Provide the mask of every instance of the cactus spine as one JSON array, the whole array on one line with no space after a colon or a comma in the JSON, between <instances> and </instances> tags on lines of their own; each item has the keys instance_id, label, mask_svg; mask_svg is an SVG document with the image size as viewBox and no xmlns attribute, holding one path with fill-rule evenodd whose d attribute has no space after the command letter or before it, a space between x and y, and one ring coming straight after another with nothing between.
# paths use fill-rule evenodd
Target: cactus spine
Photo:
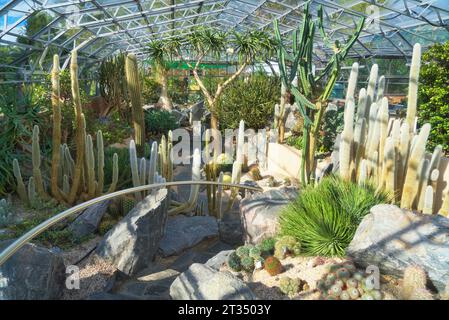
<instances>
[{"instance_id":1,"label":"cactus spine","mask_svg":"<svg viewBox=\"0 0 449 320\"><path fill-rule=\"evenodd\" d=\"M131 101L132 111L132 117L134 129L134 135L135 143L137 147L139 156L143 156L144 149L145 133L144 115L143 112L141 98L141 91L139 79L138 66L136 57L132 54L127 54L125 61L125 69L127 85Z\"/></svg>"},{"instance_id":2,"label":"cactus spine","mask_svg":"<svg viewBox=\"0 0 449 320\"><path fill-rule=\"evenodd\" d=\"M60 89L60 80L59 57L58 55L54 55L53 60L53 66L51 74L52 90L52 96L51 98L53 114L53 122L52 145L51 179L51 193L54 198L59 201L63 201L58 185L58 176L61 177L61 172L58 171L61 166L60 164L62 152L61 151L61 112Z\"/></svg>"},{"instance_id":3,"label":"cactus spine","mask_svg":"<svg viewBox=\"0 0 449 320\"><path fill-rule=\"evenodd\" d=\"M414 44L412 61L410 70L409 87L407 107L406 122L408 123L410 132L414 132L417 107L418 84L419 76L421 61L421 45L417 43L418 44Z\"/></svg>"}]
</instances>

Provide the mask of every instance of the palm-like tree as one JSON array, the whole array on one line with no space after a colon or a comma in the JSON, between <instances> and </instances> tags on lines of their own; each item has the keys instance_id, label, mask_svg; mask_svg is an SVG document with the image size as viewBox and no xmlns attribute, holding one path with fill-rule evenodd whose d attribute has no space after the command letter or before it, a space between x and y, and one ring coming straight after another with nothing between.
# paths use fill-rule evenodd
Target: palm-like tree
<instances>
[{"instance_id":1,"label":"palm-like tree","mask_svg":"<svg viewBox=\"0 0 449 320\"><path fill-rule=\"evenodd\" d=\"M160 97L158 103L162 105L163 108L167 110L172 110L173 105L168 93L168 67L167 62L170 55L170 47L166 45L163 41L159 40L155 40L150 43L148 47L148 52L153 68L155 74L155 78L156 82L160 84L161 88L161 92Z\"/></svg>"},{"instance_id":2,"label":"palm-like tree","mask_svg":"<svg viewBox=\"0 0 449 320\"><path fill-rule=\"evenodd\" d=\"M231 34L226 33L213 29L199 28L189 35L184 43L178 39L171 39L168 45L178 58L186 63L191 70L195 79L207 101L209 109L211 113L211 128L218 129L218 123L216 105L225 88L235 80L247 67L258 59L263 60L269 55L271 55L275 47L273 40L265 33L261 31L251 31L243 33L235 32ZM207 57L211 57L219 61L225 51L232 52L236 57L236 71L223 81L218 83L214 92L206 88L205 84L199 75L198 70L202 61ZM185 53L187 52L194 55L190 59L186 58ZM195 60L194 64L188 60Z\"/></svg>"}]
</instances>

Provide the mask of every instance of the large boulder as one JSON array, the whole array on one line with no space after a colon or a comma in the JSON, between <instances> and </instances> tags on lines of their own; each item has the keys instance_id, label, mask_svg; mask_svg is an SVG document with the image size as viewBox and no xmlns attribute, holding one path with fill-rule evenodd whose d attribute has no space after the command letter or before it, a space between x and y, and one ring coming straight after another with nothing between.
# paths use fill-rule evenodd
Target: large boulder
<instances>
[{"instance_id":1,"label":"large boulder","mask_svg":"<svg viewBox=\"0 0 449 320\"><path fill-rule=\"evenodd\" d=\"M13 255L0 267L0 300L44 300L61 299L66 278L65 274L66 270L62 257L48 249L32 244L27 243ZM14 240L0 241L0 252L12 243Z\"/></svg>"},{"instance_id":2,"label":"large boulder","mask_svg":"<svg viewBox=\"0 0 449 320\"><path fill-rule=\"evenodd\" d=\"M175 279L170 288L170 295L172 299L177 300L253 300L257 299L246 284L235 276L228 272L220 272L212 268L202 264L195 263L187 270Z\"/></svg>"},{"instance_id":3,"label":"large boulder","mask_svg":"<svg viewBox=\"0 0 449 320\"><path fill-rule=\"evenodd\" d=\"M140 202L113 228L107 233L99 244L95 253L124 273L129 275L134 274L150 265L157 251L160 241L163 237L167 219L167 189L160 189L147 196L144 200Z\"/></svg>"},{"instance_id":4,"label":"large boulder","mask_svg":"<svg viewBox=\"0 0 449 320\"><path fill-rule=\"evenodd\" d=\"M353 258L357 264L365 267L371 265L379 267L381 273L402 277L404 269L408 266L413 265L421 266L428 274L430 279L438 290L442 290L449 282L449 219L439 215L420 215L397 207L393 205L381 204L373 207L370 212L361 222L352 241L347 249L347 255Z\"/></svg>"},{"instance_id":5,"label":"large boulder","mask_svg":"<svg viewBox=\"0 0 449 320\"><path fill-rule=\"evenodd\" d=\"M298 196L298 192L296 188L287 187L289 188L273 189L260 193L255 193L243 199L240 203L240 209L243 227L244 227L246 241L250 243L256 244L267 237L274 236L278 229L278 217L281 209Z\"/></svg>"},{"instance_id":6,"label":"large boulder","mask_svg":"<svg viewBox=\"0 0 449 320\"><path fill-rule=\"evenodd\" d=\"M206 238L218 237L218 225L215 218L208 216L200 216L188 217L181 215L170 218L168 221L165 234L159 245L160 251L163 256L170 256L181 253L185 250L194 246Z\"/></svg>"},{"instance_id":7,"label":"large boulder","mask_svg":"<svg viewBox=\"0 0 449 320\"><path fill-rule=\"evenodd\" d=\"M76 238L82 238L92 234L97 231L98 227L103 216L104 216L111 201L112 200L105 200L89 207L81 213L69 227L69 229L73 234Z\"/></svg>"}]
</instances>

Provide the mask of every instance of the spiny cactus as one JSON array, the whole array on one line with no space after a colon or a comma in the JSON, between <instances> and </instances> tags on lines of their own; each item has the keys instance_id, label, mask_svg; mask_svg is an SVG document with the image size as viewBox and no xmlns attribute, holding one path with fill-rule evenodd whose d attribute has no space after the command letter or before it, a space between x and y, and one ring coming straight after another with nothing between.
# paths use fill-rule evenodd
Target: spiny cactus
<instances>
[{"instance_id":1,"label":"spiny cactus","mask_svg":"<svg viewBox=\"0 0 449 320\"><path fill-rule=\"evenodd\" d=\"M290 236L283 236L277 240L275 244L274 252L274 256L279 259L284 259L287 255L291 255L296 256L300 254L301 250L301 244L294 237Z\"/></svg>"},{"instance_id":2,"label":"spiny cactus","mask_svg":"<svg viewBox=\"0 0 449 320\"><path fill-rule=\"evenodd\" d=\"M254 260L252 257L248 256L244 256L242 257L241 258L241 265L244 271L245 270L247 272L251 272L253 271L255 266L254 264Z\"/></svg>"},{"instance_id":3,"label":"spiny cactus","mask_svg":"<svg viewBox=\"0 0 449 320\"><path fill-rule=\"evenodd\" d=\"M21 173L20 167L17 159L13 159L13 171L16 181L17 185L16 190L22 202L28 202L27 192L25 187Z\"/></svg>"},{"instance_id":4,"label":"spiny cactus","mask_svg":"<svg viewBox=\"0 0 449 320\"><path fill-rule=\"evenodd\" d=\"M230 269L237 272L241 271L242 268L241 261L240 257L237 255L235 251L233 251L229 256L227 260L227 264Z\"/></svg>"},{"instance_id":5,"label":"spiny cactus","mask_svg":"<svg viewBox=\"0 0 449 320\"><path fill-rule=\"evenodd\" d=\"M444 215L449 212L449 199L443 201L443 205L439 208L440 202L435 200L435 196L441 192L438 187L439 181L443 179L439 173L442 154L442 146L437 146L431 155L426 153L426 145L430 130L430 124L423 125L418 132L415 128L416 104L416 94L421 52L420 45L415 45L410 74L409 101L406 119L390 119L388 111L388 100L384 95L385 77L378 78L379 69L377 65L373 65L371 72L367 89L361 88L358 101L356 119L353 114L353 83L348 85L344 127L339 152L340 159L339 168L340 175L345 179L362 184L369 181L376 184L379 189L385 188L400 204L402 208L423 211L427 192L426 212L433 213L440 212ZM351 74L351 81L355 81L354 65ZM427 187L432 186L433 192Z\"/></svg>"},{"instance_id":6,"label":"spiny cactus","mask_svg":"<svg viewBox=\"0 0 449 320\"><path fill-rule=\"evenodd\" d=\"M269 257L267 257L264 262L264 269L272 276L278 275L279 274L283 272L283 267L281 263L278 258L271 256Z\"/></svg>"},{"instance_id":7,"label":"spiny cactus","mask_svg":"<svg viewBox=\"0 0 449 320\"><path fill-rule=\"evenodd\" d=\"M276 239L272 238L273 237L270 237L263 239L260 244L257 245L261 253L262 257L272 256L274 253L275 249Z\"/></svg>"},{"instance_id":8,"label":"spiny cactus","mask_svg":"<svg viewBox=\"0 0 449 320\"><path fill-rule=\"evenodd\" d=\"M427 300L433 300L432 294L426 289L427 277L426 273L421 267L415 266L410 266L405 269L400 293L402 299L407 300L416 300L420 299Z\"/></svg>"},{"instance_id":9,"label":"spiny cactus","mask_svg":"<svg viewBox=\"0 0 449 320\"><path fill-rule=\"evenodd\" d=\"M288 277L282 277L280 280L279 285L279 289L285 294L289 296L293 296L299 292L300 286L301 281L299 279L295 278L295 279Z\"/></svg>"},{"instance_id":10,"label":"spiny cactus","mask_svg":"<svg viewBox=\"0 0 449 320\"><path fill-rule=\"evenodd\" d=\"M138 155L143 156L144 149L145 133L144 115L143 112L141 98L141 88L139 79L138 66L136 57L132 54L127 54L125 61L125 70L127 85L131 102L132 110L132 117L134 129L134 136L135 142L138 148Z\"/></svg>"},{"instance_id":11,"label":"spiny cactus","mask_svg":"<svg viewBox=\"0 0 449 320\"><path fill-rule=\"evenodd\" d=\"M4 227L9 225L13 220L14 217L12 207L10 203L7 199L0 199L0 227Z\"/></svg>"}]
</instances>

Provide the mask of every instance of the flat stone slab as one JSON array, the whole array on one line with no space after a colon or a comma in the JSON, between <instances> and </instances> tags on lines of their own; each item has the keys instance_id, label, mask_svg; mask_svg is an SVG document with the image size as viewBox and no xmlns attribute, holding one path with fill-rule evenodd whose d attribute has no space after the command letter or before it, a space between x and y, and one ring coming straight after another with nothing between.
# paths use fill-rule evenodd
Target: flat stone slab
<instances>
[{"instance_id":1,"label":"flat stone slab","mask_svg":"<svg viewBox=\"0 0 449 320\"><path fill-rule=\"evenodd\" d=\"M191 265L189 269L176 278L170 288L170 295L172 299L177 300L254 300L256 297L246 284L235 276L228 272L219 272L208 266L196 263Z\"/></svg>"},{"instance_id":2,"label":"flat stone slab","mask_svg":"<svg viewBox=\"0 0 449 320\"><path fill-rule=\"evenodd\" d=\"M147 196L145 199L138 203L135 207L104 236L103 240L99 243L95 253L113 265L122 272L128 275L134 274L142 270L150 265L157 251L160 241L163 236L168 213L167 193L167 189L161 189L156 192Z\"/></svg>"},{"instance_id":3,"label":"flat stone slab","mask_svg":"<svg viewBox=\"0 0 449 320\"><path fill-rule=\"evenodd\" d=\"M73 234L76 238L82 238L92 234L98 230L98 227L103 216L104 216L111 201L112 200L105 200L89 207L85 210L73 221L69 227L69 229Z\"/></svg>"},{"instance_id":4,"label":"flat stone slab","mask_svg":"<svg viewBox=\"0 0 449 320\"><path fill-rule=\"evenodd\" d=\"M207 216L200 216L188 217L181 215L168 218L165 234L160 243L159 248L162 255L166 257L181 253L185 250L194 246L206 238L218 237L218 225L215 218Z\"/></svg>"},{"instance_id":5,"label":"flat stone slab","mask_svg":"<svg viewBox=\"0 0 449 320\"><path fill-rule=\"evenodd\" d=\"M399 277L403 277L403 272L407 266L414 265L421 266L427 273L434 286L441 292L449 282L449 219L439 215L423 215L404 210L392 205L383 204L372 207L368 215L361 222L352 241L347 249L347 255L353 258L356 263L362 266L374 265L380 269L381 273L389 274Z\"/></svg>"}]
</instances>

